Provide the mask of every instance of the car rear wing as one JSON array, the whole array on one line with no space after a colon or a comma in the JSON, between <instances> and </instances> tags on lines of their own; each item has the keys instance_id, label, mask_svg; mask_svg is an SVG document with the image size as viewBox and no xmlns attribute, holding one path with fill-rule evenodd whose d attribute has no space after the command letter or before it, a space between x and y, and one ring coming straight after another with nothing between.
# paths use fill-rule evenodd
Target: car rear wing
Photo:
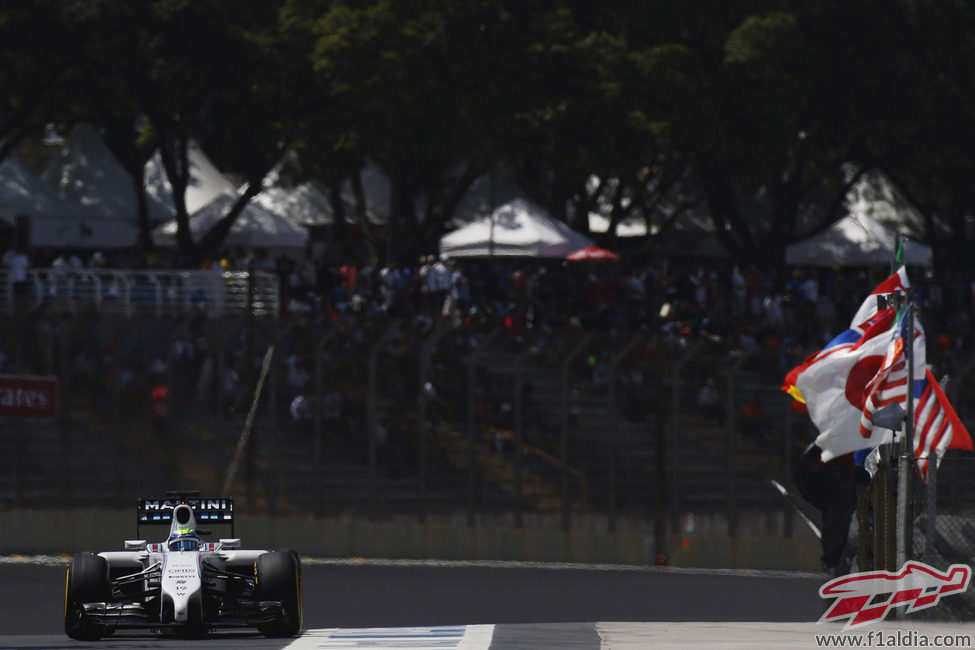
<instances>
[{"instance_id":1,"label":"car rear wing","mask_svg":"<svg viewBox=\"0 0 975 650\"><path fill-rule=\"evenodd\" d=\"M166 498L143 498L138 500L137 517L137 538L143 525L170 525L174 508L182 503L191 507L195 518L198 524L230 524L230 537L235 537L234 528L233 499L228 497L212 498L201 498L198 491L175 491L167 493Z\"/></svg>"}]
</instances>

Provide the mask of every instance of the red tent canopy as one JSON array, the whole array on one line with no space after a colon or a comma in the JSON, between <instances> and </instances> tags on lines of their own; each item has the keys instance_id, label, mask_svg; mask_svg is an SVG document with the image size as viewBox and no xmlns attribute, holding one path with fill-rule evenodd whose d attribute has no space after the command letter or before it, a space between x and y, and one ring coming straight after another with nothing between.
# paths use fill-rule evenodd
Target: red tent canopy
<instances>
[{"instance_id":1,"label":"red tent canopy","mask_svg":"<svg viewBox=\"0 0 975 650\"><path fill-rule=\"evenodd\" d=\"M594 245L582 248L575 251L566 256L566 260L571 261L602 260L619 260L620 256L616 253L606 249Z\"/></svg>"}]
</instances>

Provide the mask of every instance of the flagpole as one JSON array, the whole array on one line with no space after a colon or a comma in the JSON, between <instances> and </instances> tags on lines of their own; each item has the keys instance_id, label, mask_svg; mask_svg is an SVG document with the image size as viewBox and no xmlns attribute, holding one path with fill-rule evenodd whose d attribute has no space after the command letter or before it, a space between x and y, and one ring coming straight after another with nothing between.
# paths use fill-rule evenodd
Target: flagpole
<instances>
[{"instance_id":1,"label":"flagpole","mask_svg":"<svg viewBox=\"0 0 975 650\"><path fill-rule=\"evenodd\" d=\"M896 546L896 567L902 567L908 559L908 545L910 536L908 529L908 493L910 489L911 459L913 452L913 404L914 370L914 310L911 288L907 293L907 313L903 315L908 319L908 328L907 341L904 342L907 367L906 414L904 425L904 435L900 447L901 452L899 457L898 472Z\"/></svg>"}]
</instances>

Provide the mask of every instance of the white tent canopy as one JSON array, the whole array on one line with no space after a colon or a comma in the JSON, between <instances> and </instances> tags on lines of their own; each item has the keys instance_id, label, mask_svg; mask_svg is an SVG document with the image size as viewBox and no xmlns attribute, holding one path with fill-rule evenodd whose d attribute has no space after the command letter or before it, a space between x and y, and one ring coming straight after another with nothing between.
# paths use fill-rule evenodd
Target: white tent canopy
<instances>
[{"instance_id":1,"label":"white tent canopy","mask_svg":"<svg viewBox=\"0 0 975 650\"><path fill-rule=\"evenodd\" d=\"M225 241L226 245L238 245L247 248L290 249L303 249L307 243L309 235L307 229L288 219L249 201L234 223ZM224 192L190 217L190 229L193 236L197 241L224 216L228 213L238 197L235 192ZM177 222L173 219L161 225L153 231L153 240L157 245L171 247L176 245Z\"/></svg>"},{"instance_id":2,"label":"white tent canopy","mask_svg":"<svg viewBox=\"0 0 975 650\"><path fill-rule=\"evenodd\" d=\"M252 201L270 211L288 218L299 225L310 227L332 225L335 221L334 210L328 190L320 180L310 180L296 185L282 176L281 169L285 164L298 162L298 156L289 150L263 180L261 192L254 197ZM384 178L376 165L369 165L362 174L366 203L366 218L373 224L385 224L385 218L371 208L378 201L369 192L383 194L388 208L388 178L384 186L379 182ZM354 195L348 180L340 191L340 199L344 205L346 221L353 224L356 220L356 208ZM239 191L244 191L246 184Z\"/></svg>"},{"instance_id":3,"label":"white tent canopy","mask_svg":"<svg viewBox=\"0 0 975 650\"><path fill-rule=\"evenodd\" d=\"M121 165L92 125L78 122L72 130L57 158L43 173L42 177L64 200L82 205L92 214L136 224L138 211L132 177ZM151 195L147 195L150 222L157 223L172 217L172 212Z\"/></svg>"},{"instance_id":4,"label":"white tent canopy","mask_svg":"<svg viewBox=\"0 0 975 650\"><path fill-rule=\"evenodd\" d=\"M234 184L217 169L194 140L190 140L187 155L189 167L189 180L185 194L185 201L188 214L192 215L226 191L235 191ZM175 215L175 209L172 197L172 190L162 162L161 156L158 151L146 165L145 172L145 182L147 194L164 206L171 217Z\"/></svg>"},{"instance_id":5,"label":"white tent canopy","mask_svg":"<svg viewBox=\"0 0 975 650\"><path fill-rule=\"evenodd\" d=\"M331 204L326 193L320 189L317 182L309 181L293 187L287 187L276 185L266 187L252 199L254 203L269 211L287 218L297 224L304 226L319 226L333 224L334 216Z\"/></svg>"},{"instance_id":6,"label":"white tent canopy","mask_svg":"<svg viewBox=\"0 0 975 650\"><path fill-rule=\"evenodd\" d=\"M440 241L440 253L452 257L518 256L560 258L578 249L593 245L593 241L587 237L574 231L565 224L551 217L537 206L519 198L497 208L492 214L445 235Z\"/></svg>"},{"instance_id":7,"label":"white tent canopy","mask_svg":"<svg viewBox=\"0 0 975 650\"><path fill-rule=\"evenodd\" d=\"M0 164L0 204L9 214L36 217L63 218L79 218L87 215L86 211L80 206L61 199L56 192L31 171L16 152L12 151Z\"/></svg>"},{"instance_id":8,"label":"white tent canopy","mask_svg":"<svg viewBox=\"0 0 975 650\"><path fill-rule=\"evenodd\" d=\"M922 214L902 193L886 174L879 170L872 170L865 173L851 189L847 196L847 204L851 213L858 214L863 213L875 219L886 227L913 238L923 236L928 227ZM937 220L934 225L940 236L948 238L952 235L949 228L941 226Z\"/></svg>"},{"instance_id":9,"label":"white tent canopy","mask_svg":"<svg viewBox=\"0 0 975 650\"><path fill-rule=\"evenodd\" d=\"M33 173L15 152L11 152L0 164L0 219L14 226L19 216L29 219L29 244L33 246L94 249L127 247L136 243L137 230L134 225L100 217L81 205L64 200L47 184Z\"/></svg>"},{"instance_id":10,"label":"white tent canopy","mask_svg":"<svg viewBox=\"0 0 975 650\"><path fill-rule=\"evenodd\" d=\"M894 258L897 236L895 232L885 227L872 217L863 212L853 212L824 231L807 239L788 246L786 250L786 263L790 265L838 266L853 266L881 264L889 264ZM904 263L911 265L931 266L932 262L932 252L929 246L905 240Z\"/></svg>"}]
</instances>

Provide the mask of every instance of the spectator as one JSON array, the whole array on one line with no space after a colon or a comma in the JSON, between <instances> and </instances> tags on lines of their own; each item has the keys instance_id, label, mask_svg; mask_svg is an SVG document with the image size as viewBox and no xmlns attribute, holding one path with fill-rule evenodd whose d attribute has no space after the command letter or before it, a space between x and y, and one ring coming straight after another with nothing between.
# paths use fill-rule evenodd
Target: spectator
<instances>
[{"instance_id":1,"label":"spectator","mask_svg":"<svg viewBox=\"0 0 975 650\"><path fill-rule=\"evenodd\" d=\"M741 425L743 433L752 437L757 440L765 440L769 438L771 433L771 422L768 417L764 406L755 392L752 392L746 402L742 405L741 414Z\"/></svg>"},{"instance_id":2,"label":"spectator","mask_svg":"<svg viewBox=\"0 0 975 650\"><path fill-rule=\"evenodd\" d=\"M94 252L89 260L89 267L93 269L105 268L107 265L107 261L103 252L99 250Z\"/></svg>"},{"instance_id":3,"label":"spectator","mask_svg":"<svg viewBox=\"0 0 975 650\"><path fill-rule=\"evenodd\" d=\"M429 273L429 284L430 288L429 299L432 313L436 314L442 312L452 281L452 273L447 263L447 256L441 255L433 264L430 268Z\"/></svg>"},{"instance_id":4,"label":"spectator","mask_svg":"<svg viewBox=\"0 0 975 650\"><path fill-rule=\"evenodd\" d=\"M322 415L325 427L341 436L348 434L343 416L344 399L342 394L337 387L333 386L325 391L323 398Z\"/></svg>"},{"instance_id":5,"label":"spectator","mask_svg":"<svg viewBox=\"0 0 975 650\"><path fill-rule=\"evenodd\" d=\"M823 553L821 559L823 566L837 575L845 574L849 569L852 551L848 543L850 526L856 509L858 472L862 474L864 470L855 468L853 453L841 456L824 463L820 459L822 449L811 443L796 464L793 477L801 495L821 512L823 522L821 544Z\"/></svg>"},{"instance_id":6,"label":"spectator","mask_svg":"<svg viewBox=\"0 0 975 650\"><path fill-rule=\"evenodd\" d=\"M721 422L725 417L725 409L718 394L716 380L712 377L708 377L699 390L696 402L699 409L704 414L717 422Z\"/></svg>"},{"instance_id":7,"label":"spectator","mask_svg":"<svg viewBox=\"0 0 975 650\"><path fill-rule=\"evenodd\" d=\"M21 310L25 308L28 291L28 272L30 268L30 262L26 253L26 249L22 244L18 244L3 255L3 264L8 269L15 305Z\"/></svg>"},{"instance_id":8,"label":"spectator","mask_svg":"<svg viewBox=\"0 0 975 650\"><path fill-rule=\"evenodd\" d=\"M160 438L169 431L170 418L169 407L169 392L163 374L155 374L153 386L150 395L150 427L151 431L156 438Z\"/></svg>"},{"instance_id":9,"label":"spectator","mask_svg":"<svg viewBox=\"0 0 975 650\"><path fill-rule=\"evenodd\" d=\"M314 400L309 391L305 390L297 394L290 403L290 414L294 422L299 423L307 423L313 419L314 409Z\"/></svg>"},{"instance_id":10,"label":"spectator","mask_svg":"<svg viewBox=\"0 0 975 650\"><path fill-rule=\"evenodd\" d=\"M747 313L748 307L748 287L746 278L741 272L738 265L734 265L732 270L731 279L731 287L733 299L731 304L735 315L742 316Z\"/></svg>"},{"instance_id":11,"label":"spectator","mask_svg":"<svg viewBox=\"0 0 975 650\"><path fill-rule=\"evenodd\" d=\"M244 389L237 367L236 363L227 368L223 379L226 402L227 415L235 412L239 409L244 397Z\"/></svg>"},{"instance_id":12,"label":"spectator","mask_svg":"<svg viewBox=\"0 0 975 650\"><path fill-rule=\"evenodd\" d=\"M471 303L471 291L468 278L459 263L454 262L451 278L451 286L449 292L449 299L444 306L444 315L465 314L470 309Z\"/></svg>"}]
</instances>

